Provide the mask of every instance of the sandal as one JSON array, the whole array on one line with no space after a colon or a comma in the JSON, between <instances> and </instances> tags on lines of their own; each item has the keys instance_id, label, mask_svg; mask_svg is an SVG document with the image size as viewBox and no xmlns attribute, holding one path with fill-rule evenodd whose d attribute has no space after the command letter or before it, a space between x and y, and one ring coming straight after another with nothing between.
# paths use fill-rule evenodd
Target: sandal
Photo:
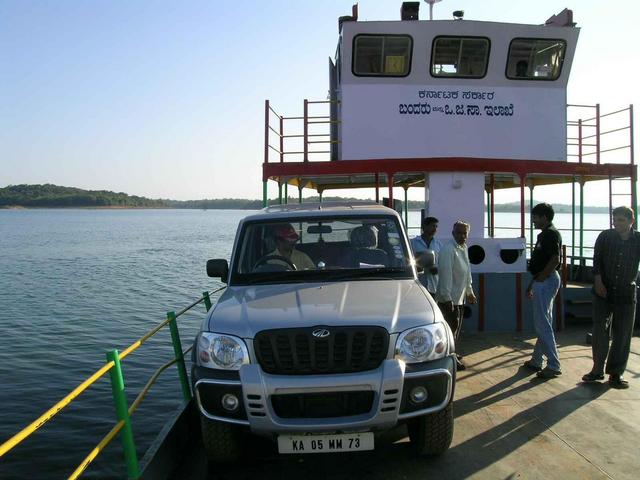
<instances>
[{"instance_id":1,"label":"sandal","mask_svg":"<svg viewBox=\"0 0 640 480\"><path fill-rule=\"evenodd\" d=\"M536 372L540 372L542 369L542 367L537 365L531 360L528 360L523 363L523 367L532 371Z\"/></svg>"},{"instance_id":2,"label":"sandal","mask_svg":"<svg viewBox=\"0 0 640 480\"><path fill-rule=\"evenodd\" d=\"M538 378L545 379L552 379L557 377L561 375L563 373L559 370L555 370L548 367L546 367L540 371L536 374Z\"/></svg>"},{"instance_id":3,"label":"sandal","mask_svg":"<svg viewBox=\"0 0 640 480\"><path fill-rule=\"evenodd\" d=\"M599 380L604 380L604 374L600 373L600 374L594 372L590 372L582 376L582 381L587 383L592 382L601 381Z\"/></svg>"}]
</instances>

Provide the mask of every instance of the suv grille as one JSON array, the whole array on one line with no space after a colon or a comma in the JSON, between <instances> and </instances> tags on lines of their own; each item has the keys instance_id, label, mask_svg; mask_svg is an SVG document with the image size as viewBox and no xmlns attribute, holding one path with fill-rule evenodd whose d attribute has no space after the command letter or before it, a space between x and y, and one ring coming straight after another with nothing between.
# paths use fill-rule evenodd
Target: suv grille
<instances>
[{"instance_id":1,"label":"suv grille","mask_svg":"<svg viewBox=\"0 0 640 480\"><path fill-rule=\"evenodd\" d=\"M356 391L354 392L336 392L313 394L298 394L272 395L271 400L275 414L281 418L328 418L360 415L369 413L373 407L374 391Z\"/></svg>"},{"instance_id":2,"label":"suv grille","mask_svg":"<svg viewBox=\"0 0 640 480\"><path fill-rule=\"evenodd\" d=\"M385 358L388 350L389 334L383 327L319 327L265 330L257 333L254 340L254 347L259 364L266 373L292 375L347 373L364 371L377 368ZM313 331L324 330L330 333L323 338L313 337Z\"/></svg>"}]
</instances>

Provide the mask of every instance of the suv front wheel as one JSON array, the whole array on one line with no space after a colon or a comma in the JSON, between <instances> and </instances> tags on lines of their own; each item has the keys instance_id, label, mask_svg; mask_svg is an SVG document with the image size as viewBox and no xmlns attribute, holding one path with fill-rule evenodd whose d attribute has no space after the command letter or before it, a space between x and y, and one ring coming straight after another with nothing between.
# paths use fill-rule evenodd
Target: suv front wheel
<instances>
[{"instance_id":1,"label":"suv front wheel","mask_svg":"<svg viewBox=\"0 0 640 480\"><path fill-rule=\"evenodd\" d=\"M210 462L221 463L229 463L237 461L241 457L242 433L238 427L203 417L201 417L201 429L204 446L207 457Z\"/></svg>"},{"instance_id":2,"label":"suv front wheel","mask_svg":"<svg viewBox=\"0 0 640 480\"><path fill-rule=\"evenodd\" d=\"M409 421L408 426L408 432L411 443L418 454L423 455L435 456L444 453L449 447L452 442L454 421L453 415L452 400L443 410L434 413L415 418Z\"/></svg>"}]
</instances>

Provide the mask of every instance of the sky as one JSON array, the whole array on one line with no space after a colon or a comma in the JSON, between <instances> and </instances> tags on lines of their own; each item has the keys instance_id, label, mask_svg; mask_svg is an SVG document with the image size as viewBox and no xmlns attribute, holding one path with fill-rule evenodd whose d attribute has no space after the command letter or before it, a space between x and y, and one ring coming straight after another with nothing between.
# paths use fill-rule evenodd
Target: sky
<instances>
[{"instance_id":1,"label":"sky","mask_svg":"<svg viewBox=\"0 0 640 480\"><path fill-rule=\"evenodd\" d=\"M352 0L297 1L255 0L232 1L16 0L0 0L0 185L48 183L90 189L105 189L153 198L190 199L217 198L261 198L265 98L283 115L302 115L302 99L326 99L328 87L328 58L334 55L338 36L337 17L351 13ZM604 112L640 104L637 82L640 77L640 60L637 49L639 1L551 0L445 0L434 7L434 19L450 19L453 10L465 10L465 19L539 24L568 6L581 30L568 89L568 103L601 104ZM359 20L399 20L400 0L360 0ZM606 182L586 187L586 204L608 205ZM518 200L519 191L505 191L495 195L498 202ZM538 188L534 197L557 196L558 188ZM421 188L409 189L409 199L424 199ZM428 4L421 3L421 19L428 18ZM355 196L371 198L374 194L366 189ZM274 183L270 181L269 196L278 194ZM354 192L336 191L347 196Z\"/></svg>"}]
</instances>

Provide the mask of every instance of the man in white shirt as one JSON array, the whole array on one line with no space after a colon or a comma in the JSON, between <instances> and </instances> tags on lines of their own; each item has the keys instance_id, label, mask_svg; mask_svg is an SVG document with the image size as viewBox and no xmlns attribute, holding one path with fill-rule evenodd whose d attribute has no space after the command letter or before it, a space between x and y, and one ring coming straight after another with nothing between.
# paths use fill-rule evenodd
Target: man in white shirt
<instances>
[{"instance_id":1,"label":"man in white shirt","mask_svg":"<svg viewBox=\"0 0 640 480\"><path fill-rule=\"evenodd\" d=\"M434 266L425 269L423 273L419 274L419 279L422 284L434 298L437 290L438 280L438 259L439 253L442 247L442 243L434 237L438 227L438 219L434 217L426 217L422 220L421 229L421 235L416 237L411 240L411 245L417 261L418 261L423 254L429 250L433 252L435 259Z\"/></svg>"},{"instance_id":2,"label":"man in white shirt","mask_svg":"<svg viewBox=\"0 0 640 480\"><path fill-rule=\"evenodd\" d=\"M456 344L461 330L464 306L465 301L473 305L477 301L473 291L471 274L466 242L470 229L470 225L463 221L458 221L454 224L452 233L453 239L443 245L440 251L438 266L439 278L436 299L442 312L454 335ZM458 354L457 366L459 370L465 370L465 366Z\"/></svg>"}]
</instances>

